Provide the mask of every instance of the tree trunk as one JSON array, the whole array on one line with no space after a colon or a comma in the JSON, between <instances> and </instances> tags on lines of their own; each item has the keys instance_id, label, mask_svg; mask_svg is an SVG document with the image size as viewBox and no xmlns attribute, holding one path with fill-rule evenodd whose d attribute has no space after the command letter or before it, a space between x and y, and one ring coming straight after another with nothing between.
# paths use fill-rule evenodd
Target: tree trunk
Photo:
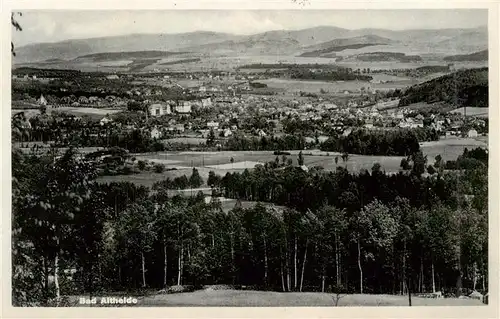
<instances>
[{"instance_id":1,"label":"tree trunk","mask_svg":"<svg viewBox=\"0 0 500 319\"><path fill-rule=\"evenodd\" d=\"M282 287L283 292L285 292L286 291L285 286L285 282L283 268L283 264L281 259L280 261L280 271ZM279 257L281 258L281 256Z\"/></svg>"},{"instance_id":2,"label":"tree trunk","mask_svg":"<svg viewBox=\"0 0 500 319\"><path fill-rule=\"evenodd\" d=\"M410 277L409 273L407 277L408 285L407 283L408 295L408 300L410 308L412 306L411 295L410 287L411 285L410 281Z\"/></svg>"},{"instance_id":3,"label":"tree trunk","mask_svg":"<svg viewBox=\"0 0 500 319\"><path fill-rule=\"evenodd\" d=\"M337 236L335 233L335 254L336 272L336 285L339 286L340 286L340 276L339 257L339 248Z\"/></svg>"},{"instance_id":4,"label":"tree trunk","mask_svg":"<svg viewBox=\"0 0 500 319\"><path fill-rule=\"evenodd\" d=\"M181 245L178 257L178 272L177 285L181 286L182 272L183 262L182 262L184 250L182 242Z\"/></svg>"},{"instance_id":5,"label":"tree trunk","mask_svg":"<svg viewBox=\"0 0 500 319\"><path fill-rule=\"evenodd\" d=\"M59 238L57 238L56 243L56 248L57 246L54 262L54 276L55 292L57 301L61 300L60 299L60 295L59 276L59 255L60 251L59 244Z\"/></svg>"},{"instance_id":6,"label":"tree trunk","mask_svg":"<svg viewBox=\"0 0 500 319\"><path fill-rule=\"evenodd\" d=\"M402 257L403 261L402 274L402 293L403 295L406 294L406 288L407 290L406 283L406 239L404 242L403 254Z\"/></svg>"},{"instance_id":7,"label":"tree trunk","mask_svg":"<svg viewBox=\"0 0 500 319\"><path fill-rule=\"evenodd\" d=\"M44 273L44 279L45 301L46 303L50 300L48 300L50 294L49 285L49 270L48 259L44 257L42 257L43 261ZM483 287L484 285L484 278L483 280Z\"/></svg>"},{"instance_id":8,"label":"tree trunk","mask_svg":"<svg viewBox=\"0 0 500 319\"><path fill-rule=\"evenodd\" d=\"M235 264L235 260L234 241L234 234L232 231L230 234L230 242L231 260L231 272L232 282L234 285L236 280L235 271L236 267Z\"/></svg>"},{"instance_id":9,"label":"tree trunk","mask_svg":"<svg viewBox=\"0 0 500 319\"><path fill-rule=\"evenodd\" d=\"M295 235L294 244L294 289L296 290L298 281L298 277L297 260L297 246L298 246L297 242L297 238Z\"/></svg>"},{"instance_id":10,"label":"tree trunk","mask_svg":"<svg viewBox=\"0 0 500 319\"><path fill-rule=\"evenodd\" d=\"M363 272L361 262L361 252L360 239L358 238L357 246L358 252L358 266L360 274L360 293L363 294Z\"/></svg>"},{"instance_id":11,"label":"tree trunk","mask_svg":"<svg viewBox=\"0 0 500 319\"><path fill-rule=\"evenodd\" d=\"M394 247L394 243L392 244L391 255L392 265L391 269L392 281L392 294L396 295L396 282L397 282L395 274L395 260L394 251L395 251Z\"/></svg>"},{"instance_id":12,"label":"tree trunk","mask_svg":"<svg viewBox=\"0 0 500 319\"><path fill-rule=\"evenodd\" d=\"M304 277L305 268L307 256L307 252L309 241L307 238L304 254L304 257L303 262L301 276L300 287L299 291L302 292Z\"/></svg>"},{"instance_id":13,"label":"tree trunk","mask_svg":"<svg viewBox=\"0 0 500 319\"><path fill-rule=\"evenodd\" d=\"M325 290L325 285L326 277L324 273L322 275L322 281L321 288L322 286L321 290L324 294Z\"/></svg>"},{"instance_id":14,"label":"tree trunk","mask_svg":"<svg viewBox=\"0 0 500 319\"><path fill-rule=\"evenodd\" d=\"M285 265L287 280L287 291L290 291L292 287L291 286L291 277L289 263L289 261L288 248L285 254L286 256L286 265Z\"/></svg>"},{"instance_id":15,"label":"tree trunk","mask_svg":"<svg viewBox=\"0 0 500 319\"><path fill-rule=\"evenodd\" d=\"M267 250L267 246L266 237L265 234L263 238L264 248L264 282L266 288L268 285L268 263Z\"/></svg>"},{"instance_id":16,"label":"tree trunk","mask_svg":"<svg viewBox=\"0 0 500 319\"><path fill-rule=\"evenodd\" d=\"M422 254L420 257L420 275L419 279L420 285L419 283L420 292L421 294L425 290L424 283L424 276L423 259L423 251Z\"/></svg>"},{"instance_id":17,"label":"tree trunk","mask_svg":"<svg viewBox=\"0 0 500 319\"><path fill-rule=\"evenodd\" d=\"M168 264L167 245L165 239L163 243L164 253L164 276L163 285L166 289L167 286L168 280L168 274L167 272L168 268Z\"/></svg>"},{"instance_id":18,"label":"tree trunk","mask_svg":"<svg viewBox=\"0 0 500 319\"><path fill-rule=\"evenodd\" d=\"M484 270L481 277L482 277L482 283L483 293L486 292L485 277Z\"/></svg>"},{"instance_id":19,"label":"tree trunk","mask_svg":"<svg viewBox=\"0 0 500 319\"><path fill-rule=\"evenodd\" d=\"M144 253L145 252L141 251L141 257L142 273L142 287L145 288L146 286L146 282L145 271L146 273L145 266L145 260Z\"/></svg>"},{"instance_id":20,"label":"tree trunk","mask_svg":"<svg viewBox=\"0 0 500 319\"><path fill-rule=\"evenodd\" d=\"M431 261L431 266L432 282L432 292L434 293L436 292L435 279L434 265L434 261L432 259Z\"/></svg>"},{"instance_id":21,"label":"tree trunk","mask_svg":"<svg viewBox=\"0 0 500 319\"><path fill-rule=\"evenodd\" d=\"M459 247L459 256L457 266L458 269L457 274L456 286L457 294L456 292L457 297L460 297L462 292L462 275L463 277L462 268L460 254L461 254L460 249Z\"/></svg>"},{"instance_id":22,"label":"tree trunk","mask_svg":"<svg viewBox=\"0 0 500 319\"><path fill-rule=\"evenodd\" d=\"M473 264L473 288L474 292L476 290L477 280L477 266L475 261Z\"/></svg>"}]
</instances>

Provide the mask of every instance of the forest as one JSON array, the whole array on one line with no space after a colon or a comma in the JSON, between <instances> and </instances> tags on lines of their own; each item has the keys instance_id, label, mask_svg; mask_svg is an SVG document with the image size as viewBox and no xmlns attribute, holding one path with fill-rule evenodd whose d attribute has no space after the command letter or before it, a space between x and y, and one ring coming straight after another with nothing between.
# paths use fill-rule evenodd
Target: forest
<instances>
[{"instance_id":1,"label":"forest","mask_svg":"<svg viewBox=\"0 0 500 319\"><path fill-rule=\"evenodd\" d=\"M484 51L479 51L474 53L461 55L456 55L448 56L444 57L444 61L488 61L488 50L482 50Z\"/></svg>"},{"instance_id":2,"label":"forest","mask_svg":"<svg viewBox=\"0 0 500 319\"><path fill-rule=\"evenodd\" d=\"M360 61L366 61L370 62L379 61L391 61L396 60L402 63L406 63L410 62L421 61L422 59L419 55L407 55L403 53L395 52L371 52L369 53L364 53L356 55L356 59Z\"/></svg>"},{"instance_id":3,"label":"forest","mask_svg":"<svg viewBox=\"0 0 500 319\"><path fill-rule=\"evenodd\" d=\"M290 150L295 149L302 150L308 145L304 137L300 135L285 135L281 137L277 137L273 136L269 137L252 137L250 138L237 135L229 138L224 145L224 150L239 151L246 151L250 150L255 151L261 151Z\"/></svg>"},{"instance_id":4,"label":"forest","mask_svg":"<svg viewBox=\"0 0 500 319\"><path fill-rule=\"evenodd\" d=\"M407 156L420 150L419 142L438 140L440 135L434 130L421 128L413 130L403 129L387 131L383 130L373 130L359 129L352 131L348 136L340 135L333 135L319 146L322 151L345 152L354 154L371 155L396 156Z\"/></svg>"},{"instance_id":5,"label":"forest","mask_svg":"<svg viewBox=\"0 0 500 319\"><path fill-rule=\"evenodd\" d=\"M73 77L78 76L76 77L82 76L82 72L78 70L72 70L50 69L41 69L25 67L20 67L12 70L12 75L15 75L19 77L26 76L24 75L31 76L35 76L43 78L57 78L70 79Z\"/></svg>"},{"instance_id":6,"label":"forest","mask_svg":"<svg viewBox=\"0 0 500 319\"><path fill-rule=\"evenodd\" d=\"M433 103L438 102L445 102L458 107L462 106L479 107L488 107L488 68L473 69L461 70L451 74L447 75L407 88L401 97L399 104L400 107L419 102Z\"/></svg>"},{"instance_id":7,"label":"forest","mask_svg":"<svg viewBox=\"0 0 500 319\"><path fill-rule=\"evenodd\" d=\"M207 182L215 193L238 199L233 209L225 212L216 198L207 204L202 193L192 197L169 196L165 189L169 184L156 183L155 190L125 182L105 184L96 184L93 164L78 156L73 148L60 156L54 152L43 155L25 154L13 149L12 219L13 241L13 298L15 305L51 305L71 294L99 294L112 292L177 287L192 289L209 284L226 284L260 290L291 291L338 291L344 293L384 293L397 294L438 291L458 296L466 289L487 290L487 231L488 227L487 190L487 162L481 167L450 172L440 169L433 176L421 176L427 160L418 154L410 157L409 168L395 175L387 175L375 164L371 172L351 173L341 167L336 172L325 172L319 167L307 171L277 163L270 163L253 170L219 176L211 173ZM484 153L474 149L465 155L484 162ZM243 209L239 200L251 200L257 203L252 207ZM437 157L434 166L439 168L443 164ZM277 206L266 206L257 202L273 203Z\"/></svg>"}]
</instances>

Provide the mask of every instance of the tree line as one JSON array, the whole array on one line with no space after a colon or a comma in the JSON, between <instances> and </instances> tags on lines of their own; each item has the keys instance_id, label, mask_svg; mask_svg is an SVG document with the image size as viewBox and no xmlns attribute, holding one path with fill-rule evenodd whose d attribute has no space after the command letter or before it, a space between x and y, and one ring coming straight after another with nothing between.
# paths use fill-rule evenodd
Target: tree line
<instances>
[{"instance_id":1,"label":"tree line","mask_svg":"<svg viewBox=\"0 0 500 319\"><path fill-rule=\"evenodd\" d=\"M425 129L417 130L408 130L404 129L396 130L373 130L357 129L346 135L341 135L337 134L333 135L319 146L322 151L343 152L356 154L371 155L398 156L406 156L414 153L420 150L419 141L438 140L440 135L434 130Z\"/></svg>"},{"instance_id":2,"label":"tree line","mask_svg":"<svg viewBox=\"0 0 500 319\"><path fill-rule=\"evenodd\" d=\"M476 169L424 178L414 173L402 173L390 176L376 168L370 173L350 173L343 169L327 173L318 168L308 172L292 167L279 170L264 166L238 174L228 174L221 178L211 173L208 183L228 197L238 198L233 209L223 210L217 198L207 204L202 193L192 197L169 196L161 191L166 185L157 184L155 193L145 187L127 183L97 184L92 163L78 158L71 148L61 156L54 154L36 155L13 152L13 300L16 305L47 305L67 294L97 294L111 291L176 286L200 287L209 284L225 284L277 291L329 291L331 286L346 292L403 294L409 292L448 290L460 295L464 288L487 290L487 169ZM240 201L245 200L272 202L280 206L257 205L244 209Z\"/></svg>"},{"instance_id":3,"label":"tree line","mask_svg":"<svg viewBox=\"0 0 500 319\"><path fill-rule=\"evenodd\" d=\"M416 85L412 86L406 89L399 102L399 106L405 106L413 103L424 102L428 103L445 102L458 107L462 106L481 107L488 107L488 68L472 69L462 70Z\"/></svg>"}]
</instances>

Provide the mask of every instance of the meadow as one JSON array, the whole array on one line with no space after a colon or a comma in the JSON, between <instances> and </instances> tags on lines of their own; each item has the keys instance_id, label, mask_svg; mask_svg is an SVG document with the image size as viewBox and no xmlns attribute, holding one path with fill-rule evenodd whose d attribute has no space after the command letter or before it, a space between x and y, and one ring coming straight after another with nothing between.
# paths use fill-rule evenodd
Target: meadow
<instances>
[{"instance_id":1,"label":"meadow","mask_svg":"<svg viewBox=\"0 0 500 319\"><path fill-rule=\"evenodd\" d=\"M109 114L110 115L118 113L124 110L121 109L113 108L103 108L81 107L55 107L57 108L48 107L45 112L50 115L52 113L64 113L71 114L77 116L81 116L86 115L98 120ZM40 109L12 109L12 115L23 112L27 118L36 117L34 116L40 115Z\"/></svg>"},{"instance_id":2,"label":"meadow","mask_svg":"<svg viewBox=\"0 0 500 319\"><path fill-rule=\"evenodd\" d=\"M163 142L177 143L181 143L194 145L205 144L207 139L206 138L198 137L174 137L176 138L171 138L163 140Z\"/></svg>"},{"instance_id":3,"label":"meadow","mask_svg":"<svg viewBox=\"0 0 500 319\"><path fill-rule=\"evenodd\" d=\"M257 165L276 160L276 156L282 162L284 156L277 156L271 151L223 151L221 152L164 152L148 154L133 154L136 159L165 165L165 171L161 173L156 173L151 170L131 175L105 176L98 179L100 182L127 181L140 185L150 187L156 182L169 178L179 177L183 175L190 176L194 166L206 183L210 170L223 177L227 172L241 172L246 169L252 169ZM388 173L396 173L400 170L401 156L374 156L350 154L346 162L342 161L340 153L318 151L320 150L303 150L304 164L309 168L320 166L326 171L334 171L339 167L346 168L352 172L359 172L364 169L370 171L375 163L379 163L382 170ZM467 138L448 137L437 141L421 143L421 149L428 160L428 164L433 164L436 156L440 154L444 161L454 160L463 153L464 148L472 149L478 147L488 147L487 137ZM292 165L298 165L298 150L289 151L290 155L286 155L286 159L292 159ZM338 156L338 163L334 161Z\"/></svg>"},{"instance_id":4,"label":"meadow","mask_svg":"<svg viewBox=\"0 0 500 319\"><path fill-rule=\"evenodd\" d=\"M487 137L467 138L448 137L442 139L438 141L426 142L421 143L421 148L424 154L427 155L429 162L434 161L435 156L440 155L442 156L443 160L455 160L458 156L462 154L465 148L471 149L479 147L488 148L488 142Z\"/></svg>"},{"instance_id":5,"label":"meadow","mask_svg":"<svg viewBox=\"0 0 500 319\"><path fill-rule=\"evenodd\" d=\"M397 82L385 83L373 83L361 81L338 81L334 82L316 81L310 81L286 79L271 78L273 79L260 80L259 82L266 84L271 88L284 89L294 92L305 91L303 92L317 93L322 89L331 93L338 92L342 92L346 90L351 91L357 91L364 87L367 88L369 87L373 89L385 90L403 88L418 82L411 80L402 80Z\"/></svg>"},{"instance_id":6,"label":"meadow","mask_svg":"<svg viewBox=\"0 0 500 319\"><path fill-rule=\"evenodd\" d=\"M488 118L489 114L489 108L487 107L466 107L465 110L466 115L470 116ZM458 108L448 112L451 113L457 113L463 115L464 113L464 108Z\"/></svg>"},{"instance_id":7,"label":"meadow","mask_svg":"<svg viewBox=\"0 0 500 319\"><path fill-rule=\"evenodd\" d=\"M325 293L303 292L287 292L287 293L267 291L243 291L227 289L228 290L209 290L205 289L187 293L169 294L154 294L142 297L138 297L138 303L134 306L149 306L153 307L160 306L183 307L189 306L210 307L220 306L239 307L335 307L334 294ZM385 306L408 306L408 297L399 295L357 294L340 295L337 306L342 307L351 307L366 306L370 307ZM483 305L480 300L470 299L457 299L453 298L437 299L423 298L412 296L412 306L479 306ZM78 297L74 296L70 298L70 303L77 303Z\"/></svg>"}]
</instances>

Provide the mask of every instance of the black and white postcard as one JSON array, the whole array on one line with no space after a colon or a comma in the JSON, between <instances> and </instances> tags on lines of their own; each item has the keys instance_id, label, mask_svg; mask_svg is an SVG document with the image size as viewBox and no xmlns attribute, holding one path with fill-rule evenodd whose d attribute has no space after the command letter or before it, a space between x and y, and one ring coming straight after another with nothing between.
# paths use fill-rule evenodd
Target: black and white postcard
<instances>
[{"instance_id":1,"label":"black and white postcard","mask_svg":"<svg viewBox=\"0 0 500 319\"><path fill-rule=\"evenodd\" d=\"M324 2L283 0L274 2L196 3L59 2L9 3L1 17L10 20L3 51L4 173L3 248L4 308L29 316L113 316L148 317L151 310L160 316L221 317L340 316L445 317L447 313L466 318L498 315L498 169L493 164L498 116L498 6L493 2L411 6L387 2L328 5Z\"/></svg>"}]
</instances>

